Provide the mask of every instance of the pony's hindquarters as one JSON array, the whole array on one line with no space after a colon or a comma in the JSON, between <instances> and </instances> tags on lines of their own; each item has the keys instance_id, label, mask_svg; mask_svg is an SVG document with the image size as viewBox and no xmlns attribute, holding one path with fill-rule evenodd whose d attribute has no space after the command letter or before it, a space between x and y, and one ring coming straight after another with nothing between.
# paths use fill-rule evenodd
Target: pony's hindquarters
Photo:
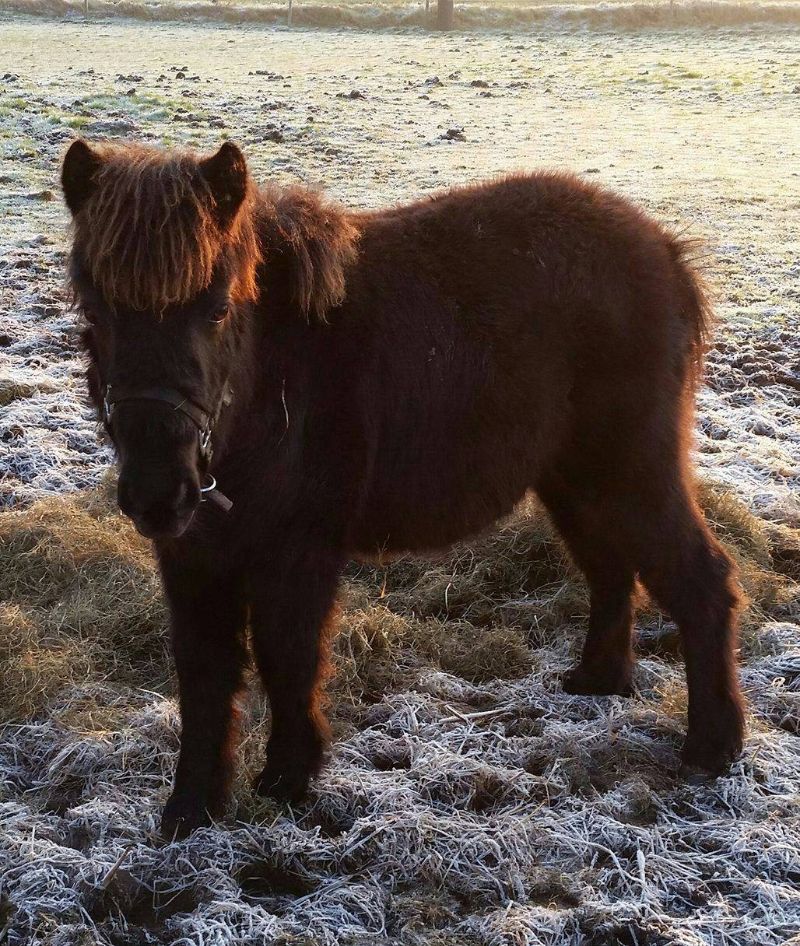
<instances>
[{"instance_id":1,"label":"pony's hindquarters","mask_svg":"<svg viewBox=\"0 0 800 946\"><path fill-rule=\"evenodd\" d=\"M627 344L582 350L571 395L572 420L569 438L535 485L578 565L586 575L591 591L590 626L581 662L565 680L566 690L579 693L626 693L631 683L631 592L637 575L656 601L678 624L682 639L689 694L689 728L683 755L685 764L711 774L723 773L742 748L743 714L735 664L737 594L730 560L709 532L695 499L689 457L695 376L705 317L703 296L691 273L677 256L673 271L656 272L653 286L642 294L640 311L621 315L637 331Z\"/></svg>"}]
</instances>

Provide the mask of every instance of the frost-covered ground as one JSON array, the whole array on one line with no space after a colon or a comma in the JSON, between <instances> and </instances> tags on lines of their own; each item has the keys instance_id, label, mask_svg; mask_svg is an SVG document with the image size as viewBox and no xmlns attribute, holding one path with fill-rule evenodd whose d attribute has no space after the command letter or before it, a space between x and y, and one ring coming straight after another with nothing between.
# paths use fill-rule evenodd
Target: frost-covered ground
<instances>
[{"instance_id":1,"label":"frost-covered ground","mask_svg":"<svg viewBox=\"0 0 800 946\"><path fill-rule=\"evenodd\" d=\"M704 466L768 516L797 523L800 449L798 426L800 290L800 131L800 30L591 33L544 32L541 36L280 32L251 28L95 24L2 20L0 99L0 201L0 333L4 333L0 434L11 447L3 461L3 503L38 492L90 484L106 460L96 452L93 429L81 413L71 314L64 311L63 260L67 219L57 188L58 158L74 134L128 136L211 148L227 135L243 145L257 176L311 182L354 206L374 205L516 168L553 165L586 173L634 197L659 216L707 239L722 326L709 361L710 388L703 395L700 449ZM13 397L33 387L34 397Z\"/></svg>"},{"instance_id":2,"label":"frost-covered ground","mask_svg":"<svg viewBox=\"0 0 800 946\"><path fill-rule=\"evenodd\" d=\"M577 645L581 606L552 620L561 574L545 587L460 588L462 598L490 604L491 619L452 609L458 566L428 616L477 641L507 628L522 649L522 678L468 683L439 655L382 696L360 697L308 807L291 812L239 805L247 824L203 832L188 842L159 847L152 833L175 755L177 715L160 682L125 690L112 676L64 688L35 720L8 727L0 741L1 792L0 936L15 944L251 943L654 944L777 946L800 933L800 745L800 613L785 585L748 615L742 676L754 709L747 752L731 778L699 788L674 781L682 709L680 664L651 653L641 662L634 701L566 697L556 683ZM256 176L317 184L351 205L371 206L519 167L568 167L627 193L662 218L705 238L720 323L699 402L698 461L704 477L729 490L759 517L781 582L796 571L800 478L800 30L777 28L501 33L293 32L205 25L33 20L0 16L0 505L25 507L34 499L96 484L108 463L82 400L81 368L62 282L67 220L57 189L58 158L73 135L131 137L212 148L226 135L243 145ZM399 594L385 611L376 579L344 614L343 665L353 645L374 652L376 613L402 637L420 612ZM28 607L23 591L2 583L16 609ZM103 712L75 711L87 702Z\"/></svg>"}]
</instances>

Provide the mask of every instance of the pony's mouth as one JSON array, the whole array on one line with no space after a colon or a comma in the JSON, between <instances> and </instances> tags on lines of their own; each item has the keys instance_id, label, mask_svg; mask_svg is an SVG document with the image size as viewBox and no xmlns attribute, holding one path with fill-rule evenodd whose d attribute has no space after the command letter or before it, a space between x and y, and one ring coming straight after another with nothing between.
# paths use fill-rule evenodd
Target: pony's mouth
<instances>
[{"instance_id":1,"label":"pony's mouth","mask_svg":"<svg viewBox=\"0 0 800 946\"><path fill-rule=\"evenodd\" d=\"M197 508L196 506L184 512L172 515L166 519L162 517L155 518L148 516L134 516L130 518L134 526L141 536L151 540L158 540L178 538L185 533L193 521Z\"/></svg>"}]
</instances>

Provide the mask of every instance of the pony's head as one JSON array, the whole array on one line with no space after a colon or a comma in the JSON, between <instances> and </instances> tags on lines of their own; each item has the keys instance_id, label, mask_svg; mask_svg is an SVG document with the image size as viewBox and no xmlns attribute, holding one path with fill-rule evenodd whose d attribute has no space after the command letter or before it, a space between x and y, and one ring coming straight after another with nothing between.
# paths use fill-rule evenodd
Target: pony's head
<instances>
[{"instance_id":1,"label":"pony's head","mask_svg":"<svg viewBox=\"0 0 800 946\"><path fill-rule=\"evenodd\" d=\"M143 534L154 539L180 535L188 526L199 502L213 443L213 426L227 398L227 385L241 350L248 320L243 316L255 297L259 251L252 214L253 190L243 155L234 144L225 143L215 155L203 158L187 152L165 152L132 144L91 146L80 139L70 146L61 169L64 194L74 221L74 239L70 262L70 278L75 300L88 322L84 336L89 359L89 390L117 449L120 471L118 494L120 507Z\"/></svg>"}]
</instances>

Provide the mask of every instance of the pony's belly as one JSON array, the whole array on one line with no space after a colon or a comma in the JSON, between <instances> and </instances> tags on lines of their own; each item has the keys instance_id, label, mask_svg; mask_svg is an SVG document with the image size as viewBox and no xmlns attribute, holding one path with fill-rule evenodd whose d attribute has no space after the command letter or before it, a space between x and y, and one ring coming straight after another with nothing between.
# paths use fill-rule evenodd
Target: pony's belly
<instances>
[{"instance_id":1,"label":"pony's belly","mask_svg":"<svg viewBox=\"0 0 800 946\"><path fill-rule=\"evenodd\" d=\"M430 495L415 502L403 503L391 502L371 504L370 510L359 522L351 535L351 554L358 559L374 562L384 562L405 553L426 554L440 551L489 529L499 520L511 513L527 492L528 484L519 484L516 488L507 490L503 495L483 493L478 485L466 495L442 497L441 502L430 502Z\"/></svg>"},{"instance_id":2,"label":"pony's belly","mask_svg":"<svg viewBox=\"0 0 800 946\"><path fill-rule=\"evenodd\" d=\"M415 405L409 397L400 427L385 423L382 440L376 447L363 507L352 531L354 551L369 556L437 551L488 529L499 519L509 514L537 481L540 470L548 466L564 437L564 395L557 383L550 384L548 400L535 387L547 379L544 372L535 375L535 382L505 373L512 380L502 388L498 385L478 387L471 393L469 410L445 410L434 401Z\"/></svg>"}]
</instances>

